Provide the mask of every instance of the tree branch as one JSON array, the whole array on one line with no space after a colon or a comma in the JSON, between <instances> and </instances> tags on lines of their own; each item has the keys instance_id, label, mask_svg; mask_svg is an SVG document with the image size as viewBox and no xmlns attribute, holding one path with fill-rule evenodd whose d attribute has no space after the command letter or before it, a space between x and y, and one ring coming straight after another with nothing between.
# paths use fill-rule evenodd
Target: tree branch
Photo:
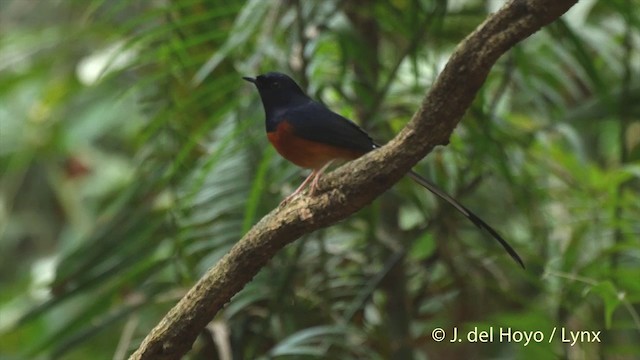
<instances>
[{"instance_id":1,"label":"tree branch","mask_svg":"<svg viewBox=\"0 0 640 360\"><path fill-rule=\"evenodd\" d=\"M231 298L245 286L278 251L304 234L332 224L347 217L368 204L398 181L405 173L437 145L446 145L451 134L475 96L493 65L501 55L517 43L564 14L578 0L511 0L461 42L409 123L400 134L385 146L350 163L325 176L320 184L322 192L315 197L301 196L287 205L274 210L257 223L214 267L210 269L148 335L130 359L178 359L190 349L197 336Z\"/></svg>"}]
</instances>

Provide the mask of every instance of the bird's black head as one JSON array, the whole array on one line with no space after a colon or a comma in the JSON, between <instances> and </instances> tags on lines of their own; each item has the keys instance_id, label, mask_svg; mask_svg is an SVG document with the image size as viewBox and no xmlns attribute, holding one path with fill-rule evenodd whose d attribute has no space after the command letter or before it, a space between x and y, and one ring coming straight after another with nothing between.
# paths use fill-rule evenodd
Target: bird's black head
<instances>
[{"instance_id":1,"label":"bird's black head","mask_svg":"<svg viewBox=\"0 0 640 360\"><path fill-rule=\"evenodd\" d=\"M284 74L276 72L271 72L257 76L256 78L248 77L243 77L243 79L256 85L262 100L267 117L272 113L286 107L298 104L309 100L308 96L302 90L290 77Z\"/></svg>"}]
</instances>

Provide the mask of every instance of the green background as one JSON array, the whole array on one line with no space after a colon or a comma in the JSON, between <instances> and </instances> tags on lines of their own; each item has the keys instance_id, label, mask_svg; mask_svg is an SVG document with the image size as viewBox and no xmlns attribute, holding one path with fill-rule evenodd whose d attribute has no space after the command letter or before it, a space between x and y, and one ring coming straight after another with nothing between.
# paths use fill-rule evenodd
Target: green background
<instances>
[{"instance_id":1,"label":"green background","mask_svg":"<svg viewBox=\"0 0 640 360\"><path fill-rule=\"evenodd\" d=\"M377 142L387 142L406 124L457 44L503 2L470 0L309 1L217 0L152 1L1 0L0 13L0 359L122 359L132 352L161 317L246 231L297 186L306 173L280 158L265 139L262 107L255 88L240 78L274 70L291 74L310 95L363 126ZM444 203L406 179L355 215L329 228L305 236L281 251L200 335L187 359L553 359L640 359L640 4L637 0L581 1L562 18L519 44L500 59L446 147L439 147L414 168L480 215L516 248L528 267L523 272L493 240ZM500 327L550 336L553 330L600 331L600 342L582 341L571 347L557 333L553 341L527 344L497 340ZM496 333L496 341L449 343L454 327L461 335L476 328ZM431 331L439 326L448 333L444 342L434 342Z\"/></svg>"}]
</instances>

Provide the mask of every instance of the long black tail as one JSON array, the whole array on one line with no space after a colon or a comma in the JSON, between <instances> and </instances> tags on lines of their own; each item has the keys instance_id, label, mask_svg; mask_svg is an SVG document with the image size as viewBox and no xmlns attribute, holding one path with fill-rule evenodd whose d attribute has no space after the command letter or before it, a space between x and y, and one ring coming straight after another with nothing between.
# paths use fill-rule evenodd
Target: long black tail
<instances>
[{"instance_id":1,"label":"long black tail","mask_svg":"<svg viewBox=\"0 0 640 360\"><path fill-rule=\"evenodd\" d=\"M520 264L524 269L525 267L523 261L513 248L490 226L476 215L461 204L456 200L441 190L433 183L411 170L407 175L416 182L424 187L431 192L449 203L479 228L484 229L495 239L499 242L512 258Z\"/></svg>"}]
</instances>

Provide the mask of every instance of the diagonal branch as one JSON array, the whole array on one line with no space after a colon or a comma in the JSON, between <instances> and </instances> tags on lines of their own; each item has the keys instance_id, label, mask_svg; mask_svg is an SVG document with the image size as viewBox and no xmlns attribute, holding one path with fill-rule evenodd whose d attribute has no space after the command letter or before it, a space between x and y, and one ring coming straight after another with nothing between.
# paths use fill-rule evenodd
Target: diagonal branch
<instances>
[{"instance_id":1,"label":"diagonal branch","mask_svg":"<svg viewBox=\"0 0 640 360\"><path fill-rule=\"evenodd\" d=\"M332 224L347 217L368 204L398 181L405 173L437 145L445 145L454 129L471 103L493 65L499 57L516 44L559 17L575 4L578 0L511 0L461 42L411 120L398 136L385 146L362 157L327 175L320 184L325 191L315 197L300 197L286 206L275 209L251 229L214 267L210 269L148 335L130 359L178 359L190 349L197 336L231 298L245 286L278 251L304 234Z\"/></svg>"}]
</instances>

